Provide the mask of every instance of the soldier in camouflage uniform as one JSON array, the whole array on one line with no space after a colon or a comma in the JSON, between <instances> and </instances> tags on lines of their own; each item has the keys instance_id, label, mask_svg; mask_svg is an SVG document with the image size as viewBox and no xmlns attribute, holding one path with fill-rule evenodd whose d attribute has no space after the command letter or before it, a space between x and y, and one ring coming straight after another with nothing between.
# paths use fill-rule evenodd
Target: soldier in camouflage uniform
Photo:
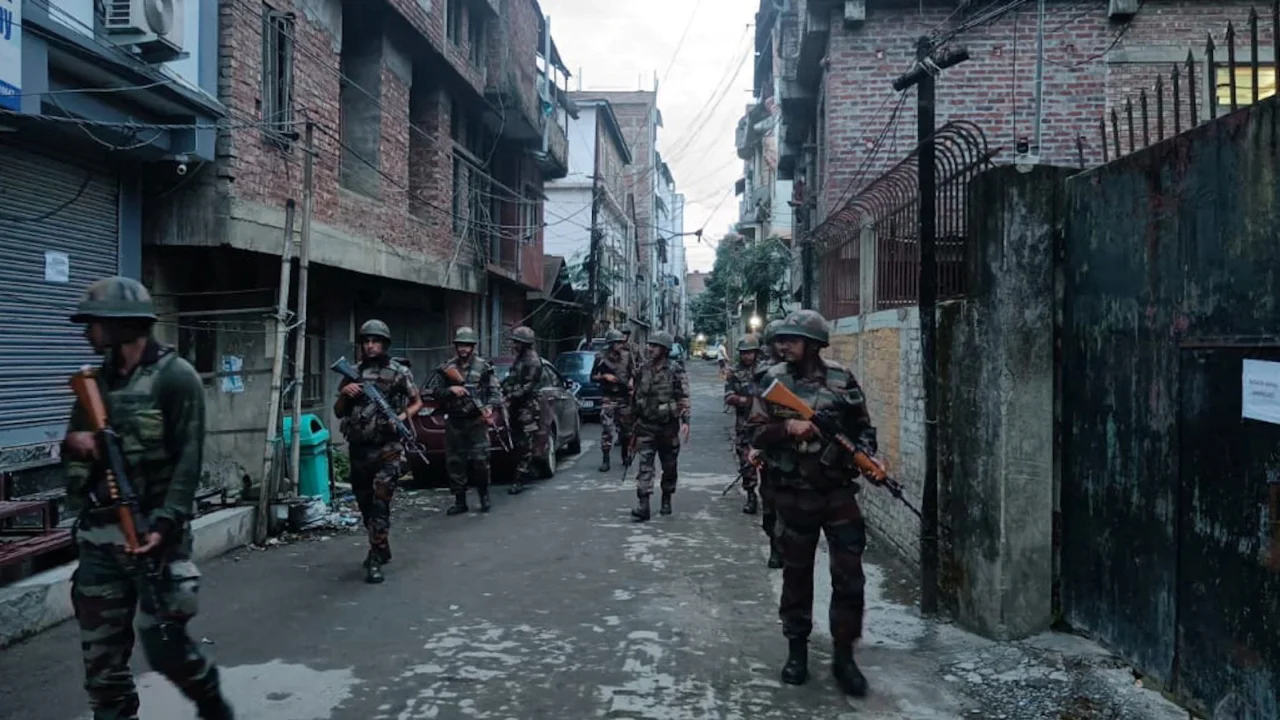
<instances>
[{"instance_id":1,"label":"soldier in camouflage uniform","mask_svg":"<svg viewBox=\"0 0 1280 720\"><path fill-rule=\"evenodd\" d=\"M103 458L85 408L75 403L61 452L67 477L67 509L78 515L74 532L79 552L79 565L72 577L71 599L80 630L87 689L95 720L137 720L140 702L129 665L135 641L135 628L151 667L173 682L196 706L200 719L232 719L233 711L221 695L218 669L187 633L187 624L197 613L200 572L191 561L194 496L201 477L205 421L205 395L202 380L189 362L150 336L156 316L149 292L135 280L115 276L93 283L88 289L70 322L86 324L86 337L103 362L96 377L109 419L119 436L140 509L150 530L135 551L128 551L115 507L94 504L94 498L103 498ZM158 560L161 570L158 580L143 579L143 560Z\"/></svg>"},{"instance_id":2,"label":"soldier in camouflage uniform","mask_svg":"<svg viewBox=\"0 0 1280 720\"><path fill-rule=\"evenodd\" d=\"M671 498L677 488L679 448L682 441L688 441L691 410L689 384L684 368L668 359L673 338L666 332L655 332L649 339L649 361L640 368L636 385L635 400L637 453L640 463L636 479L639 504L632 512L633 519L641 523L651 518L650 501L653 485L655 455L660 459L662 470L661 485L662 495L660 512L664 515L671 515Z\"/></svg>"},{"instance_id":3,"label":"soldier in camouflage uniform","mask_svg":"<svg viewBox=\"0 0 1280 720\"><path fill-rule=\"evenodd\" d=\"M599 471L606 472L610 470L611 451L616 437L621 447L622 460L625 466L629 460L630 441L633 422L631 401L635 372L634 357L626 350L624 334L612 328L606 335L609 345L607 350L597 355L589 378L602 387L601 421L602 431L601 439L602 461Z\"/></svg>"},{"instance_id":4,"label":"soldier in camouflage uniform","mask_svg":"<svg viewBox=\"0 0 1280 720\"><path fill-rule=\"evenodd\" d=\"M830 628L834 641L832 673L844 693L860 697L867 693L867 682L854 661L853 646L862 635L865 579L861 560L866 542L865 522L856 498L858 473L852 457L842 447L819 436L814 425L789 409L756 398L750 419L755 445L765 454L777 485L775 499L779 523L777 530L785 562L780 607L783 630L789 641L789 655L780 677L787 684L802 685L808 678L807 645L811 630L815 555L820 536L826 534L831 560ZM825 318L812 310L803 310L792 313L776 331L776 340L785 361L768 369L762 379L781 382L818 412L834 418L853 442L874 455L877 435L868 415L863 394L852 374L838 363L820 358L819 351L828 344L829 332Z\"/></svg>"},{"instance_id":5,"label":"soldier in camouflage uniform","mask_svg":"<svg viewBox=\"0 0 1280 720\"><path fill-rule=\"evenodd\" d=\"M391 561L389 538L392 501L406 460L402 441L393 425L364 393L362 383L343 381L334 406L335 415L341 419L341 430L349 445L350 468L348 481L356 498L369 539L369 549L364 563L367 583L383 583L381 566ZM403 421L409 424L423 405L410 368L388 355L391 339L390 330L384 322L374 319L363 324L359 333L361 360L358 369L364 382L373 383Z\"/></svg>"},{"instance_id":6,"label":"soldier in camouflage uniform","mask_svg":"<svg viewBox=\"0 0 1280 720\"><path fill-rule=\"evenodd\" d=\"M783 568L783 563L780 544L775 533L777 516L774 503L776 482L771 479L771 469L764 457L752 446L749 450L763 466L761 472L761 482L759 490L762 513L762 528L769 541L770 551L767 566L772 569ZM762 350L765 356L763 361L757 363L755 382L757 389L763 389L764 374L768 372L769 368L781 361L775 341L776 330L782 323L781 318L769 322L765 327ZM747 431L749 442L751 433Z\"/></svg>"},{"instance_id":7,"label":"soldier in camouflage uniform","mask_svg":"<svg viewBox=\"0 0 1280 720\"><path fill-rule=\"evenodd\" d=\"M734 450L738 463L742 486L748 496L742 512L748 514L758 513L757 484L756 472L749 459L750 439L745 426L756 390L757 360L760 341L753 335L748 335L738 342L739 362L730 372L724 388L724 402L735 409Z\"/></svg>"},{"instance_id":8,"label":"soldier in camouflage uniform","mask_svg":"<svg viewBox=\"0 0 1280 720\"><path fill-rule=\"evenodd\" d=\"M491 507L489 492L490 478L490 461L489 420L503 405L502 391L492 365L474 352L479 338L475 329L463 326L456 331L454 339L456 356L439 367L437 371L442 381L435 386L434 396L446 410L446 466L455 502L446 512L451 516L468 512L467 497L468 484L474 486L478 494L481 512L488 512ZM464 377L464 385L455 385L443 377L448 368L455 368Z\"/></svg>"},{"instance_id":9,"label":"soldier in camouflage uniform","mask_svg":"<svg viewBox=\"0 0 1280 720\"><path fill-rule=\"evenodd\" d=\"M515 360L507 376L502 383L502 389L506 399L512 424L510 429L512 434L515 475L508 491L512 496L521 493L526 483L532 480L532 458L533 442L537 434L540 420L540 410L538 390L542 382L543 374L542 359L534 347L535 333L530 327L520 326L511 331Z\"/></svg>"}]
</instances>

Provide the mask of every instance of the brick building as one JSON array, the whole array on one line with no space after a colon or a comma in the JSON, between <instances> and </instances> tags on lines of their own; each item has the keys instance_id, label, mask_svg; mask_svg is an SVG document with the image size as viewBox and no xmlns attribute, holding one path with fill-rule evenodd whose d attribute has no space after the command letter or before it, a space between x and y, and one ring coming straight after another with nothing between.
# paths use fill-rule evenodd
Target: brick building
<instances>
[{"instance_id":1,"label":"brick building","mask_svg":"<svg viewBox=\"0 0 1280 720\"><path fill-rule=\"evenodd\" d=\"M216 482L261 474L275 342L275 312L289 203L295 207L294 240L302 228L306 126L314 127L314 212L310 238L309 295L306 314L307 353L301 374L304 412L314 410L336 431L328 410L336 383L327 367L337 356L353 356L356 327L371 316L391 324L395 354L409 358L420 375L449 354L452 331L463 324L480 329L484 354L505 354L506 332L528 315L527 294L542 289L543 182L567 173L566 115L570 106L562 89L566 73L537 0L267 0L224 0L219 6L218 93L232 120L218 138L215 162L192 168L191 180L175 194L169 210L145 218L143 273L162 303L169 337L207 378L210 406L210 466ZM296 314L297 272L287 301ZM292 340L286 353L286 383L291 378Z\"/></svg>"}]
</instances>

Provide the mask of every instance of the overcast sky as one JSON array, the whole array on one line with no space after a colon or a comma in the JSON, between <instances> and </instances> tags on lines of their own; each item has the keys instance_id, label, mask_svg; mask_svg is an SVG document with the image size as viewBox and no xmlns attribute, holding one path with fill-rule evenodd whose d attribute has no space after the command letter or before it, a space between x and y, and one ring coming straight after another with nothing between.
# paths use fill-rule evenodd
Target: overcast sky
<instances>
[{"instance_id":1,"label":"overcast sky","mask_svg":"<svg viewBox=\"0 0 1280 720\"><path fill-rule=\"evenodd\" d=\"M571 73L570 89L603 90L652 90L655 73L660 81L658 102L665 124L659 132L659 150L671 168L679 191L686 195L685 231L693 231L706 224L705 234L717 241L737 218L737 199L732 194L733 185L742 172L742 163L736 156L734 133L738 121L751 99L753 46L747 25L753 22L757 3L750 0L540 0L544 11L550 16L552 35ZM685 238L690 270L710 270L715 257L712 245Z\"/></svg>"}]
</instances>

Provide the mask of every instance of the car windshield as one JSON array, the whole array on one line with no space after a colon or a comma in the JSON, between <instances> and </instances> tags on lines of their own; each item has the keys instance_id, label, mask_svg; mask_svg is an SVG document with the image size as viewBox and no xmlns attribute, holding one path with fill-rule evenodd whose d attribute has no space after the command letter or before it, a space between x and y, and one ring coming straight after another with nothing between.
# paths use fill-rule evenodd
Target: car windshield
<instances>
[{"instance_id":1,"label":"car windshield","mask_svg":"<svg viewBox=\"0 0 1280 720\"><path fill-rule=\"evenodd\" d=\"M565 353L557 357L555 365L557 370L566 377L586 384L595 356L591 353Z\"/></svg>"}]
</instances>

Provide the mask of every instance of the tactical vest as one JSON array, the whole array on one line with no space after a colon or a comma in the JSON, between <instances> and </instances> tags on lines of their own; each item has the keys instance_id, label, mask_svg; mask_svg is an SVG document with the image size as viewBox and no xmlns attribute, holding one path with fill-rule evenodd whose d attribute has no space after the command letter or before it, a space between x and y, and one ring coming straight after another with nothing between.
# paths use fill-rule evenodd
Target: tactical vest
<instances>
[{"instance_id":1,"label":"tactical vest","mask_svg":"<svg viewBox=\"0 0 1280 720\"><path fill-rule=\"evenodd\" d=\"M542 361L536 350L530 349L522 356L516 360L502 384L505 392L511 400L511 409L517 412L536 405L538 386L541 379ZM522 398L510 398L511 392L528 391Z\"/></svg>"},{"instance_id":2,"label":"tactical vest","mask_svg":"<svg viewBox=\"0 0 1280 720\"><path fill-rule=\"evenodd\" d=\"M749 367L739 363L732 372L737 382L738 394L754 397L759 389L757 382L759 365ZM749 415L751 408L747 406L735 406L736 424L740 425L744 423Z\"/></svg>"},{"instance_id":3,"label":"tactical vest","mask_svg":"<svg viewBox=\"0 0 1280 720\"><path fill-rule=\"evenodd\" d=\"M837 444L816 437L805 441L790 440L764 449L765 462L776 471L780 484L790 487L824 489L849 485L858 473L852 457ZM838 365L827 364L824 386L815 387L810 383L799 384L785 363L778 363L759 376L762 392L774 379L779 381L818 412L835 410L842 402L842 396L849 386L853 375ZM800 415L786 407L770 405L771 420L801 419Z\"/></svg>"},{"instance_id":4,"label":"tactical vest","mask_svg":"<svg viewBox=\"0 0 1280 720\"><path fill-rule=\"evenodd\" d=\"M109 390L102 374L108 370L100 370L97 380L111 425L119 438L130 480L138 497L140 509L144 516L163 506L175 469L174 458L166 444L164 417L155 393L156 384L163 372L180 356L170 348L162 348L160 358L153 364L138 366L123 385L113 390ZM117 523L115 511L110 508L90 508L89 492L97 490L92 486L99 478L96 463L77 460L66 460L66 468L69 509L81 510L77 530L77 540L99 545L124 544L124 536Z\"/></svg>"},{"instance_id":5,"label":"tactical vest","mask_svg":"<svg viewBox=\"0 0 1280 720\"><path fill-rule=\"evenodd\" d=\"M608 353L601 353L598 361L601 374L612 374L620 381L616 384L601 381L602 394L612 397L620 397L629 394L630 390L628 384L631 379L633 366L631 358L627 351L621 350L617 359L610 358Z\"/></svg>"},{"instance_id":6,"label":"tactical vest","mask_svg":"<svg viewBox=\"0 0 1280 720\"><path fill-rule=\"evenodd\" d=\"M678 383L677 372L669 361L663 367L655 369L652 365L647 365L641 370L636 395L636 414L639 421L652 425L664 425L673 423L679 420L679 409L676 394Z\"/></svg>"},{"instance_id":7,"label":"tactical vest","mask_svg":"<svg viewBox=\"0 0 1280 720\"><path fill-rule=\"evenodd\" d=\"M399 437L394 426L370 398L362 396L353 399L354 406L350 413L340 421L340 430L349 443L362 446L381 445L397 441ZM391 358L386 364L367 362L361 363L359 368L363 382L372 383L380 392L394 410L400 413L407 405L409 400L404 385L400 380L409 373L408 368Z\"/></svg>"},{"instance_id":8,"label":"tactical vest","mask_svg":"<svg viewBox=\"0 0 1280 720\"><path fill-rule=\"evenodd\" d=\"M467 368L458 367L456 358L440 366L439 373L450 367L456 367L464 377L464 384L477 399L483 404L489 401L486 375L492 372L492 366L483 358L474 354ZM481 414L473 399L465 396L460 397L450 394L445 397L442 404L450 418L473 420L480 418ZM442 377L442 383L449 384L448 380Z\"/></svg>"}]
</instances>

